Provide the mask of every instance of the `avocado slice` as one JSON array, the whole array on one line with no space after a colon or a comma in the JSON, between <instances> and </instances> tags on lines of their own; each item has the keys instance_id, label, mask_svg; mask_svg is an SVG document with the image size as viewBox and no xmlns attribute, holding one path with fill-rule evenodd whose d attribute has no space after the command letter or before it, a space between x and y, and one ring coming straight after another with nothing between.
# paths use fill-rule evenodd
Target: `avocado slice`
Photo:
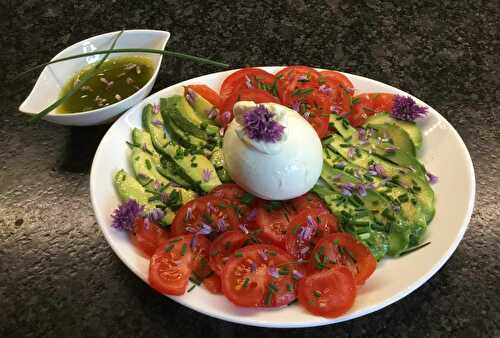
<instances>
[{"instance_id":1,"label":"avocado slice","mask_svg":"<svg viewBox=\"0 0 500 338\"><path fill-rule=\"evenodd\" d=\"M387 161L364 150L358 148L358 151L350 151L349 148L352 148L352 145L348 144L338 135L333 135L324 141L325 145L340 155L344 160L353 164L366 170L372 165L376 164L382 167L386 176L399 178L397 184L408 190L414 194L417 202L420 204L427 223L431 221L435 213L434 200L434 193L428 182L423 178L413 172L412 170L398 166Z\"/></svg>"},{"instance_id":2,"label":"avocado slice","mask_svg":"<svg viewBox=\"0 0 500 338\"><path fill-rule=\"evenodd\" d=\"M125 202L131 199L135 200L136 202L144 207L145 212L150 212L157 208L161 208L161 205L157 204L153 201L154 195L146 190L139 182L125 171L126 170L121 169L114 175L113 180L114 185L122 202ZM167 225L171 224L176 214L171 210L165 207L164 212L164 216L161 222L163 225Z\"/></svg>"},{"instance_id":3,"label":"avocado slice","mask_svg":"<svg viewBox=\"0 0 500 338\"><path fill-rule=\"evenodd\" d=\"M203 191L208 192L218 185L222 184L216 173L216 171L210 160L203 155L189 152L190 151L177 144L171 142L159 151L164 155L167 156L177 164L179 168L183 171L185 175L191 179L197 187Z\"/></svg>"},{"instance_id":4,"label":"avocado slice","mask_svg":"<svg viewBox=\"0 0 500 338\"><path fill-rule=\"evenodd\" d=\"M176 142L187 148L203 148L207 146L207 142L205 140L189 134L183 131L180 127L175 124L174 120L171 116L172 110L168 108L164 114L165 127L168 132ZM165 116L168 114L170 116Z\"/></svg>"},{"instance_id":5,"label":"avocado slice","mask_svg":"<svg viewBox=\"0 0 500 338\"><path fill-rule=\"evenodd\" d=\"M217 137L219 128L206 122L198 117L192 108L184 97L179 95L166 98L160 98L160 109L166 120L168 115L174 122L179 127L186 132L204 140L208 140Z\"/></svg>"},{"instance_id":6,"label":"avocado slice","mask_svg":"<svg viewBox=\"0 0 500 338\"><path fill-rule=\"evenodd\" d=\"M224 161L223 152L221 147L217 146L218 147L215 147L210 157L211 162L215 168L218 176L223 183L228 183L233 182L227 171L224 166Z\"/></svg>"},{"instance_id":7,"label":"avocado slice","mask_svg":"<svg viewBox=\"0 0 500 338\"><path fill-rule=\"evenodd\" d=\"M217 126L216 122L213 120L217 115L220 111L214 105L207 100L201 95L193 89L186 86L184 88L184 96L193 109L198 118L203 121L207 123L212 125Z\"/></svg>"},{"instance_id":8,"label":"avocado slice","mask_svg":"<svg viewBox=\"0 0 500 338\"><path fill-rule=\"evenodd\" d=\"M159 164L161 159L160 156L153 146L150 134L146 131L138 128L134 128L132 132L132 139L135 146L139 147L153 156L153 160L155 164Z\"/></svg>"},{"instance_id":9,"label":"avocado slice","mask_svg":"<svg viewBox=\"0 0 500 338\"><path fill-rule=\"evenodd\" d=\"M168 179L185 188L189 189L193 189L194 183L190 179L184 172L173 160L166 156L161 157L161 164L156 167L157 171Z\"/></svg>"},{"instance_id":10,"label":"avocado slice","mask_svg":"<svg viewBox=\"0 0 500 338\"><path fill-rule=\"evenodd\" d=\"M389 113L379 113L369 117L365 125L372 124L393 124L398 126L404 130L408 135L412 141L417 151L421 148L423 139L421 130L416 124L415 122L398 120L391 117Z\"/></svg>"},{"instance_id":11,"label":"avocado slice","mask_svg":"<svg viewBox=\"0 0 500 338\"><path fill-rule=\"evenodd\" d=\"M165 192L169 194L174 190L178 191L181 196L182 204L186 203L197 196L194 192L181 188L173 188L170 181L158 172L157 167L154 165L152 156L148 154L139 148L134 148L131 155L132 161L132 165L138 181L147 188L152 190L156 190L163 188ZM158 189L157 184L161 185Z\"/></svg>"},{"instance_id":12,"label":"avocado slice","mask_svg":"<svg viewBox=\"0 0 500 338\"><path fill-rule=\"evenodd\" d=\"M370 123L366 126L376 131L374 137L379 137L382 139L389 139L388 143L392 144L397 147L401 151L413 157L416 157L416 151L415 147L408 134L405 130L394 124L377 124Z\"/></svg>"},{"instance_id":13,"label":"avocado slice","mask_svg":"<svg viewBox=\"0 0 500 338\"><path fill-rule=\"evenodd\" d=\"M329 123L330 127L333 127L344 139L348 139L352 137L356 132L356 129L351 126L348 120L341 116L336 115L332 113L329 117Z\"/></svg>"},{"instance_id":14,"label":"avocado slice","mask_svg":"<svg viewBox=\"0 0 500 338\"><path fill-rule=\"evenodd\" d=\"M164 122L162 116L159 112L155 112L152 105L148 104L143 108L142 118L143 128L149 132L153 144L156 149L166 146L165 145L171 140L165 132L164 126Z\"/></svg>"}]
</instances>

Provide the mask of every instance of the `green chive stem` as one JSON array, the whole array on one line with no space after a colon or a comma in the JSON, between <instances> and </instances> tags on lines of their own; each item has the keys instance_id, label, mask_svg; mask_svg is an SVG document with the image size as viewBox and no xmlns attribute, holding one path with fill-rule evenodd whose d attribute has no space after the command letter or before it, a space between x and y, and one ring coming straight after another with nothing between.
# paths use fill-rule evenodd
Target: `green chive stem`
<instances>
[{"instance_id":1,"label":"green chive stem","mask_svg":"<svg viewBox=\"0 0 500 338\"><path fill-rule=\"evenodd\" d=\"M28 121L32 122L36 122L40 121L40 120L54 109L64 102L71 96L77 92L80 88L94 76L99 72L100 67L108 57L110 54L109 49L105 54L103 58L97 63L93 69L79 80L78 85L75 86L63 96L50 105L46 108L37 114ZM111 51L116 44L119 38L123 33L125 31L121 30L114 39L110 48Z\"/></svg>"}]
</instances>

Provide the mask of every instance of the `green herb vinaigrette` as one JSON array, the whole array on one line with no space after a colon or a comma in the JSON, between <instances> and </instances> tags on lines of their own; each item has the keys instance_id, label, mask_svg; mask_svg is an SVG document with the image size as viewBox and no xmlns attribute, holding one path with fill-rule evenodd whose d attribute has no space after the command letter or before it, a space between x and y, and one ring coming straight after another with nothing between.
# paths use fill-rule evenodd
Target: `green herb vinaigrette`
<instances>
[{"instance_id":1,"label":"green herb vinaigrette","mask_svg":"<svg viewBox=\"0 0 500 338\"><path fill-rule=\"evenodd\" d=\"M124 56L110 59L105 61L101 67L99 72L93 77L73 95L60 105L57 111L59 113L65 113L84 112L104 107L118 102L130 96L136 92L149 81L153 74L154 70L153 62L149 58L141 56ZM92 70L94 65L92 64L87 66L73 76L63 88L61 95L62 97L77 84L79 79Z\"/></svg>"}]
</instances>

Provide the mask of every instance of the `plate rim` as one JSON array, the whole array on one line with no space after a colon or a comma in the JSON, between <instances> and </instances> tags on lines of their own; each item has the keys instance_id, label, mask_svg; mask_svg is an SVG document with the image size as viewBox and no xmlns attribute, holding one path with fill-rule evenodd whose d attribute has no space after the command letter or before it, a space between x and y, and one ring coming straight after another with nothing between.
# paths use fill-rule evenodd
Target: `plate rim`
<instances>
[{"instance_id":1,"label":"plate rim","mask_svg":"<svg viewBox=\"0 0 500 338\"><path fill-rule=\"evenodd\" d=\"M278 323L253 319L236 315L223 315L219 313L213 313L201 306L186 303L182 300L182 296L175 296L163 295L178 303L204 315L226 321L251 326L273 328L298 328L315 327L339 323L367 315L378 311L402 299L419 288L439 271L449 259L457 248L469 226L474 207L476 191L476 183L474 166L469 152L463 140L452 124L437 111L428 104L408 93L388 84L362 76L349 73L340 72L348 77L357 78L380 85L389 86L401 94L409 96L422 104L431 108L436 115L446 123L446 127L450 129L456 139L465 156L465 163L469 173L468 178L470 186L470 194L467 203L467 211L458 232L445 253L423 276L416 280L407 288L378 303L337 318L327 318L316 316L317 320L304 321L289 323ZM94 188L96 159L99 155L104 142L110 135L112 130L118 122L125 119L135 110L149 100L172 88L182 86L195 80L203 81L207 77L215 76L219 77L224 74L229 74L240 69L234 69L211 73L184 80L161 89L148 96L121 115L110 127L101 140L93 158L89 178L91 203L97 223L101 232L114 253L131 271L148 285L147 281L141 277L141 273L116 249L110 235L104 231L105 223L98 215ZM287 66L261 66L253 68L260 68L273 73ZM328 70L321 68L314 68L318 70Z\"/></svg>"}]
</instances>

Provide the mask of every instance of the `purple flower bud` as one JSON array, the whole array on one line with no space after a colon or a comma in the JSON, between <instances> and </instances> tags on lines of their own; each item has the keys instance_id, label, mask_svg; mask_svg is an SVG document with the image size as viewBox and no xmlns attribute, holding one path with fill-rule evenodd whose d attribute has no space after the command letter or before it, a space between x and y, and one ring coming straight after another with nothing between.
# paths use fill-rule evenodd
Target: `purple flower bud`
<instances>
[{"instance_id":1,"label":"purple flower bud","mask_svg":"<svg viewBox=\"0 0 500 338\"><path fill-rule=\"evenodd\" d=\"M318 89L319 91L320 92L326 95L328 95L332 94L333 90L333 89L324 84L322 85L320 85Z\"/></svg>"},{"instance_id":2,"label":"purple flower bud","mask_svg":"<svg viewBox=\"0 0 500 338\"><path fill-rule=\"evenodd\" d=\"M203 223L202 223L200 228L197 232L196 234L203 235L207 235L211 233L212 231L212 227L210 225Z\"/></svg>"},{"instance_id":3,"label":"purple flower bud","mask_svg":"<svg viewBox=\"0 0 500 338\"><path fill-rule=\"evenodd\" d=\"M274 119L275 114L267 109L266 109L264 105L259 105L255 108L244 113L243 117L244 123L244 129L246 134L250 139L273 143L280 140L284 132L284 127L276 121Z\"/></svg>"},{"instance_id":4,"label":"purple flower bud","mask_svg":"<svg viewBox=\"0 0 500 338\"><path fill-rule=\"evenodd\" d=\"M204 182L208 182L210 179L212 174L212 170L210 169L203 169L202 174L202 179Z\"/></svg>"},{"instance_id":5,"label":"purple flower bud","mask_svg":"<svg viewBox=\"0 0 500 338\"><path fill-rule=\"evenodd\" d=\"M227 230L227 225L224 219L222 218L220 218L217 222L217 228L219 232L223 232Z\"/></svg>"},{"instance_id":6,"label":"purple flower bud","mask_svg":"<svg viewBox=\"0 0 500 338\"><path fill-rule=\"evenodd\" d=\"M146 215L146 218L150 221L154 223L158 223L164 216L164 212L160 209L156 208L150 212Z\"/></svg>"},{"instance_id":7,"label":"purple flower bud","mask_svg":"<svg viewBox=\"0 0 500 338\"><path fill-rule=\"evenodd\" d=\"M257 267L255 261L252 260L250 266L250 271L252 272L256 272Z\"/></svg>"},{"instance_id":8,"label":"purple flower bud","mask_svg":"<svg viewBox=\"0 0 500 338\"><path fill-rule=\"evenodd\" d=\"M274 278L279 278L279 273L277 269L275 268L277 267L269 267L268 269L268 273Z\"/></svg>"},{"instance_id":9,"label":"purple flower bud","mask_svg":"<svg viewBox=\"0 0 500 338\"><path fill-rule=\"evenodd\" d=\"M409 121L413 121L419 118L425 117L428 113L427 107L422 107L417 105L415 101L409 96L405 97L400 95L395 95L394 101L391 114L393 118Z\"/></svg>"},{"instance_id":10,"label":"purple flower bud","mask_svg":"<svg viewBox=\"0 0 500 338\"><path fill-rule=\"evenodd\" d=\"M300 102L296 101L294 101L292 105L292 109L296 111L296 112L300 112Z\"/></svg>"},{"instance_id":11,"label":"purple flower bud","mask_svg":"<svg viewBox=\"0 0 500 338\"><path fill-rule=\"evenodd\" d=\"M304 277L304 275L300 272L299 271L294 269L292 272L292 277L296 280L298 280Z\"/></svg>"},{"instance_id":12,"label":"purple flower bud","mask_svg":"<svg viewBox=\"0 0 500 338\"><path fill-rule=\"evenodd\" d=\"M249 230L247 228L245 224L240 224L239 227L241 231L245 234L249 234Z\"/></svg>"},{"instance_id":13,"label":"purple flower bud","mask_svg":"<svg viewBox=\"0 0 500 338\"><path fill-rule=\"evenodd\" d=\"M189 104L191 105L193 104L196 97L196 93L194 91L187 87L185 87L185 97Z\"/></svg>"},{"instance_id":14,"label":"purple flower bud","mask_svg":"<svg viewBox=\"0 0 500 338\"><path fill-rule=\"evenodd\" d=\"M438 181L438 177L434 175L429 172L427 172L426 175L429 182L429 183L434 184L436 184Z\"/></svg>"}]
</instances>

